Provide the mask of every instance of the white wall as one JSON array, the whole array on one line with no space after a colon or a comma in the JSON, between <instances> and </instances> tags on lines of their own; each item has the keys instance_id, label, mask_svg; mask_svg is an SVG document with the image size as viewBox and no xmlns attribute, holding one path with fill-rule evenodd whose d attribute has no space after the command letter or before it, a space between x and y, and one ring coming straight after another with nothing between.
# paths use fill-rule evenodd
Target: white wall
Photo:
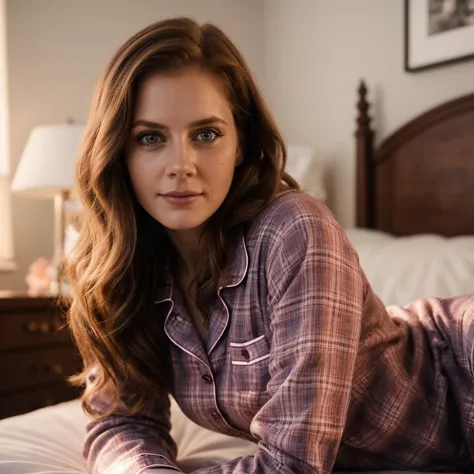
<instances>
[{"instance_id":1,"label":"white wall","mask_svg":"<svg viewBox=\"0 0 474 474\"><path fill-rule=\"evenodd\" d=\"M343 225L352 225L354 212L354 142L356 89L360 78L366 78L371 91L371 98L376 97L375 115L377 131L382 137L426 109L451 98L474 91L474 61L466 62L415 74L405 74L403 64L404 26L403 0L265 0L264 22L265 40L265 92L284 135L290 143L312 145L317 151L317 157L329 167L330 205Z\"/></svg>"},{"instance_id":2,"label":"white wall","mask_svg":"<svg viewBox=\"0 0 474 474\"><path fill-rule=\"evenodd\" d=\"M146 25L163 18L178 15L194 16L200 21L211 21L222 27L240 48L259 79L263 77L263 2L253 0L8 0L7 5L7 39L8 43L11 151L14 170L30 131L35 125L62 122L70 117L78 122L85 121L94 84L109 58L118 46L131 35ZM28 265L39 256L52 257L53 235L53 205L51 201L40 201L14 196L14 241L19 270L13 273L0 273L0 289L22 290L26 288L24 281Z\"/></svg>"},{"instance_id":3,"label":"white wall","mask_svg":"<svg viewBox=\"0 0 474 474\"><path fill-rule=\"evenodd\" d=\"M403 0L86 0L7 0L7 25L9 65L11 150L14 169L30 131L34 125L62 121L69 117L81 122L85 119L93 86L107 60L121 42L140 28L162 18L175 15L191 15L202 21L209 20L217 23L235 40L253 68L288 143L313 145L318 157L329 168L330 205L344 226L353 223L354 169L353 139L355 112L356 88L360 78L366 78L377 105L375 111L378 132L384 136L415 115L443 101L474 90L474 60L417 74L406 74L403 69ZM23 280L29 263L39 256L51 257L53 214L51 201L42 202L14 196L14 237L19 269L16 273L0 274L0 289L25 289Z\"/></svg>"}]
</instances>

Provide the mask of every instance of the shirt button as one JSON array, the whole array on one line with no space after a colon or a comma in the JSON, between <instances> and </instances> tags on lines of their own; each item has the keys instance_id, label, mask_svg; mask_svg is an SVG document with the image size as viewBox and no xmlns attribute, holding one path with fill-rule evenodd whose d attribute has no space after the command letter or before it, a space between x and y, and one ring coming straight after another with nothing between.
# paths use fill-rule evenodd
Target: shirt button
<instances>
[{"instance_id":1,"label":"shirt button","mask_svg":"<svg viewBox=\"0 0 474 474\"><path fill-rule=\"evenodd\" d=\"M170 319L173 323L176 319L176 315L175 313L171 313L170 318Z\"/></svg>"},{"instance_id":2,"label":"shirt button","mask_svg":"<svg viewBox=\"0 0 474 474\"><path fill-rule=\"evenodd\" d=\"M220 417L219 413L215 411L215 412L212 413L212 417L216 419Z\"/></svg>"},{"instance_id":3,"label":"shirt button","mask_svg":"<svg viewBox=\"0 0 474 474\"><path fill-rule=\"evenodd\" d=\"M212 383L212 379L210 375L206 374L204 374L203 376L202 374L202 378L207 384L211 384Z\"/></svg>"},{"instance_id":4,"label":"shirt button","mask_svg":"<svg viewBox=\"0 0 474 474\"><path fill-rule=\"evenodd\" d=\"M244 349L241 351L241 355L245 358L244 359L248 360L250 359L250 355L248 351L249 350Z\"/></svg>"}]
</instances>

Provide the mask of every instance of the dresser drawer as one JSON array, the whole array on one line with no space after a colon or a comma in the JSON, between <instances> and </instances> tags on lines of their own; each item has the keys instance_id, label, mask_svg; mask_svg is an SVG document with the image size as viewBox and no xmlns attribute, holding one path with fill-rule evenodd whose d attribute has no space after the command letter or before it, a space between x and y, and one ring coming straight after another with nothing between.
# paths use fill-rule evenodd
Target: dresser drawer
<instances>
[{"instance_id":1,"label":"dresser drawer","mask_svg":"<svg viewBox=\"0 0 474 474\"><path fill-rule=\"evenodd\" d=\"M8 391L32 387L53 382L59 382L66 383L65 379L80 369L80 361L79 357L72 346L52 348L37 350L33 353L25 352L5 353L0 355L0 371L1 377L0 390L0 394Z\"/></svg>"},{"instance_id":2,"label":"dresser drawer","mask_svg":"<svg viewBox=\"0 0 474 474\"><path fill-rule=\"evenodd\" d=\"M63 384L52 385L46 388L4 397L0 397L0 419L25 413L34 410L66 401L79 397L80 393L77 388Z\"/></svg>"},{"instance_id":3,"label":"dresser drawer","mask_svg":"<svg viewBox=\"0 0 474 474\"><path fill-rule=\"evenodd\" d=\"M39 345L70 341L70 335L68 330L65 326L65 319L62 312L59 309L53 308L46 308L41 311L21 311L4 314L0 314L0 351Z\"/></svg>"}]
</instances>

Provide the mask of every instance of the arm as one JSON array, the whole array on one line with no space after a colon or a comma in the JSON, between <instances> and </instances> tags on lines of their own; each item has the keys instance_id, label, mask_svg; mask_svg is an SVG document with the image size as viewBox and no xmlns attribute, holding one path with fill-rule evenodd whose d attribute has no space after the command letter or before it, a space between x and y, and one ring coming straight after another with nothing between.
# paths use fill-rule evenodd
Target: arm
<instances>
[{"instance_id":1,"label":"arm","mask_svg":"<svg viewBox=\"0 0 474 474\"><path fill-rule=\"evenodd\" d=\"M271 325L270 381L267 387L271 397L256 415L250 427L252 433L259 439L257 455L239 458L215 467L197 470L194 474L293 474L327 474L332 471L345 425L360 334L365 285L356 254L348 242L343 232L333 220L317 217L309 212L287 222L281 230L274 233L267 258L267 272Z\"/></svg>"},{"instance_id":2,"label":"arm","mask_svg":"<svg viewBox=\"0 0 474 474\"><path fill-rule=\"evenodd\" d=\"M112 414L103 417L98 420L91 420L87 426L87 432L84 447L84 455L87 461L87 472L94 474L143 474L152 468L167 468L166 472L171 474L176 471L181 472L175 465L176 453L176 446L170 435L170 402L167 394L158 390L151 395L147 406L138 414L131 416L124 415L124 404ZM100 413L104 413L111 405L111 395L106 389L94 396L91 403ZM94 383L95 376L88 377L87 385Z\"/></svg>"}]
</instances>

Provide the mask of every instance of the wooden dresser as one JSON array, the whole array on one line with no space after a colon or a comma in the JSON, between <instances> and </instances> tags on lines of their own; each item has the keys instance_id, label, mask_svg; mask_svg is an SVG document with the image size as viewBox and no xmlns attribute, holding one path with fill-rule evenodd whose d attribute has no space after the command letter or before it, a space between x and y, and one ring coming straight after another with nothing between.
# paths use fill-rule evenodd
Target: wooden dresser
<instances>
[{"instance_id":1,"label":"wooden dresser","mask_svg":"<svg viewBox=\"0 0 474 474\"><path fill-rule=\"evenodd\" d=\"M0 419L28 412L39 408L75 398L79 395L79 391L68 383L66 378L80 369L80 358L73 344L66 325L65 311L58 306L55 299L46 297L34 298L11 292L0 291Z\"/></svg>"}]
</instances>

